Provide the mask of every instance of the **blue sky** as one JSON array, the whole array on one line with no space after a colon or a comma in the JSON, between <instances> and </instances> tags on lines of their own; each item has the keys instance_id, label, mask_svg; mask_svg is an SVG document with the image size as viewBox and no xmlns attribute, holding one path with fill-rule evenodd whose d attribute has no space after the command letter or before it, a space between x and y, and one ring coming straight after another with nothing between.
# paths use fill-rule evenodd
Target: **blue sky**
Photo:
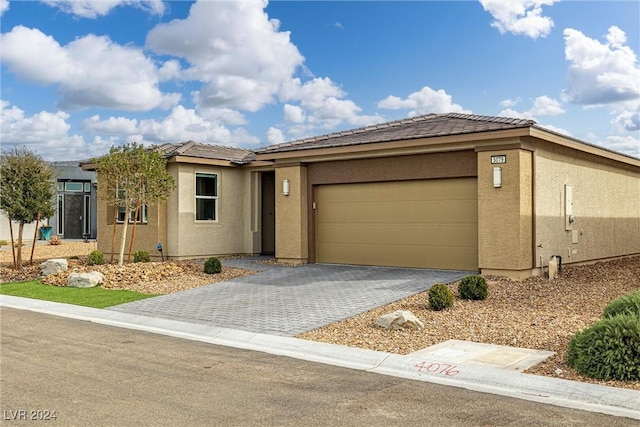
<instances>
[{"instance_id":1,"label":"blue sky","mask_svg":"<svg viewBox=\"0 0 640 427\"><path fill-rule=\"evenodd\" d=\"M427 113L463 112L535 119L539 125L584 141L640 158L640 3L636 1L511 0L382 2L378 1L246 1L74 0L14 1L0 0L1 129L2 150L22 144L49 160L77 160L105 154L111 146L133 141L151 144L191 141L252 148Z\"/></svg>"}]
</instances>

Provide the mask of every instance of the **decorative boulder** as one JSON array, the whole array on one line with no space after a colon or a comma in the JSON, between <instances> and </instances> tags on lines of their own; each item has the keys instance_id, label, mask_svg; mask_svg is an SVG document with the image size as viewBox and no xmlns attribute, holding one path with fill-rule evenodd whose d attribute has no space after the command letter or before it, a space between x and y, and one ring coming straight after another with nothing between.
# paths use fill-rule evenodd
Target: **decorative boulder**
<instances>
[{"instance_id":1,"label":"decorative boulder","mask_svg":"<svg viewBox=\"0 0 640 427\"><path fill-rule=\"evenodd\" d=\"M69 277L68 283L68 287L83 288L95 287L103 281L104 276L101 272L91 271L93 272L81 273L72 273Z\"/></svg>"},{"instance_id":2,"label":"decorative boulder","mask_svg":"<svg viewBox=\"0 0 640 427\"><path fill-rule=\"evenodd\" d=\"M384 315L376 320L375 325L388 329L393 329L395 330L405 328L420 330L424 328L424 324L409 311L399 310L392 313Z\"/></svg>"},{"instance_id":3,"label":"decorative boulder","mask_svg":"<svg viewBox=\"0 0 640 427\"><path fill-rule=\"evenodd\" d=\"M51 259L44 262L40 265L41 275L46 276L57 273L65 271L68 269L68 263L66 259Z\"/></svg>"}]
</instances>

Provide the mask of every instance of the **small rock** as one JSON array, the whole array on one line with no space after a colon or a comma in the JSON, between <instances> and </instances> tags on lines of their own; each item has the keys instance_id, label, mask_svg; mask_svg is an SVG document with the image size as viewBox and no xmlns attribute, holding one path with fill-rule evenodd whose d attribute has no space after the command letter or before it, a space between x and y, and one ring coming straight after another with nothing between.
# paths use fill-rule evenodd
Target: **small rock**
<instances>
[{"instance_id":1,"label":"small rock","mask_svg":"<svg viewBox=\"0 0 640 427\"><path fill-rule=\"evenodd\" d=\"M400 310L384 315L379 318L375 321L375 325L388 329L393 329L395 330L405 328L420 330L424 328L423 322L416 318L410 311Z\"/></svg>"},{"instance_id":2,"label":"small rock","mask_svg":"<svg viewBox=\"0 0 640 427\"><path fill-rule=\"evenodd\" d=\"M100 272L92 271L93 272L81 273L73 273L69 276L68 287L85 288L94 287L101 283L104 279L104 275Z\"/></svg>"},{"instance_id":3,"label":"small rock","mask_svg":"<svg viewBox=\"0 0 640 427\"><path fill-rule=\"evenodd\" d=\"M66 259L50 259L40 264L41 275L46 276L57 273L65 271L68 269L68 263Z\"/></svg>"},{"instance_id":4,"label":"small rock","mask_svg":"<svg viewBox=\"0 0 640 427\"><path fill-rule=\"evenodd\" d=\"M563 370L558 368L558 369L555 370L555 374L559 376L561 376L563 374Z\"/></svg>"}]
</instances>

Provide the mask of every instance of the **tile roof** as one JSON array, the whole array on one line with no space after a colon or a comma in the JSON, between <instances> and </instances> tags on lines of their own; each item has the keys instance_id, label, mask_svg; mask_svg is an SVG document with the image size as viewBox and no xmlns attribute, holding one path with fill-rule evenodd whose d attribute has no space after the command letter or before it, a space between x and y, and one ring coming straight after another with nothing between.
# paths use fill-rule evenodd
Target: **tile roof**
<instances>
[{"instance_id":1,"label":"tile roof","mask_svg":"<svg viewBox=\"0 0 640 427\"><path fill-rule=\"evenodd\" d=\"M334 133L268 146L254 151L258 154L266 154L318 148L325 148L412 139L492 131L530 127L537 123L533 120L454 113L430 114Z\"/></svg>"},{"instance_id":2,"label":"tile roof","mask_svg":"<svg viewBox=\"0 0 640 427\"><path fill-rule=\"evenodd\" d=\"M157 149L162 153L165 158L170 158L175 156L179 156L210 159L222 160L226 160L232 163L241 165L249 163L255 159L255 153L251 150L233 147L217 145L198 143L190 141L179 143L169 143L158 146Z\"/></svg>"}]
</instances>

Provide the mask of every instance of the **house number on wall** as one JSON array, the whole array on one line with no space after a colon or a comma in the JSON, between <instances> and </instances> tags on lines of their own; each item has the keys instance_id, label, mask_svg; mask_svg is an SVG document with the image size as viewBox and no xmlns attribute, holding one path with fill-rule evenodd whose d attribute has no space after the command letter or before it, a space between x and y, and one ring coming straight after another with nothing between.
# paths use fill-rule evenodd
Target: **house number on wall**
<instances>
[{"instance_id":1,"label":"house number on wall","mask_svg":"<svg viewBox=\"0 0 640 427\"><path fill-rule=\"evenodd\" d=\"M502 164L506 163L506 155L492 155L491 158L491 164Z\"/></svg>"}]
</instances>

